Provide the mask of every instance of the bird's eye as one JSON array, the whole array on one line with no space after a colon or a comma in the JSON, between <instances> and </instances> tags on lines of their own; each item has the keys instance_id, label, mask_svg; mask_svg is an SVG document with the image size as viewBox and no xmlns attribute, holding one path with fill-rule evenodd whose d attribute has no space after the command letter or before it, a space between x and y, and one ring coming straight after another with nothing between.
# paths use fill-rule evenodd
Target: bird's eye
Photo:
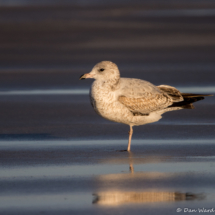
<instances>
[{"instance_id":1,"label":"bird's eye","mask_svg":"<svg viewBox=\"0 0 215 215\"><path fill-rule=\"evenodd\" d=\"M102 72L106 69L102 68L98 70L100 71L98 72Z\"/></svg>"}]
</instances>

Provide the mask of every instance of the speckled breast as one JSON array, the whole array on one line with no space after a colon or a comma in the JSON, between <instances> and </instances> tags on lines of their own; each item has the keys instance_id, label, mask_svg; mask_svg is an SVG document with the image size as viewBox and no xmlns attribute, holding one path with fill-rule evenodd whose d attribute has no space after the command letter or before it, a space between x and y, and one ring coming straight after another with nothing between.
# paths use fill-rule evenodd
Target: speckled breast
<instances>
[{"instance_id":1,"label":"speckled breast","mask_svg":"<svg viewBox=\"0 0 215 215\"><path fill-rule=\"evenodd\" d=\"M117 93L107 88L106 88L99 84L95 83L94 82L91 88L90 95L91 103L93 107L96 112L97 113L106 119L113 121L122 123L129 124L128 119L128 118L132 116L131 112L122 104L117 100Z\"/></svg>"}]
</instances>

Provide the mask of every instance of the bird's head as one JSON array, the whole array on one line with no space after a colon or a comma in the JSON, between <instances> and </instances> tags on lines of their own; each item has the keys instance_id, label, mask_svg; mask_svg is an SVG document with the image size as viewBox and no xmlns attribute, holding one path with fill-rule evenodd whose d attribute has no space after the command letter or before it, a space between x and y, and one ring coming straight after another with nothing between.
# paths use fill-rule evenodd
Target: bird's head
<instances>
[{"instance_id":1,"label":"bird's head","mask_svg":"<svg viewBox=\"0 0 215 215\"><path fill-rule=\"evenodd\" d=\"M88 78L94 78L94 79L103 81L118 80L120 76L120 74L117 65L115 63L108 61L103 61L95 65L90 73L83 74L79 79L80 80Z\"/></svg>"}]
</instances>

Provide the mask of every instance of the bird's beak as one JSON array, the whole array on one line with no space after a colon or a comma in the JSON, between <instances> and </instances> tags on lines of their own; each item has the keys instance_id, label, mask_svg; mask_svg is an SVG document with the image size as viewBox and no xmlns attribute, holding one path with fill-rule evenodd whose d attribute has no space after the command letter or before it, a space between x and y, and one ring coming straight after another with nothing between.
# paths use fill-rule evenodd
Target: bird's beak
<instances>
[{"instance_id":1,"label":"bird's beak","mask_svg":"<svg viewBox=\"0 0 215 215\"><path fill-rule=\"evenodd\" d=\"M89 73L88 73L81 75L79 79L80 80L89 78L93 78L93 75Z\"/></svg>"}]
</instances>

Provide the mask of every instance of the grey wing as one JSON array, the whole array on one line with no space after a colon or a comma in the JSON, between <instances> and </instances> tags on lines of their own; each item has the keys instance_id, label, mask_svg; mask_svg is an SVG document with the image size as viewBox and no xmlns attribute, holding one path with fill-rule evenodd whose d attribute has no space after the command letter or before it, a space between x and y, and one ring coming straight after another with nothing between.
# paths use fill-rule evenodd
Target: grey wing
<instances>
[{"instance_id":1,"label":"grey wing","mask_svg":"<svg viewBox=\"0 0 215 215\"><path fill-rule=\"evenodd\" d=\"M150 83L149 82L137 79L123 79L124 83L122 83L122 87L120 90L121 94L118 97L118 101L122 103L124 105L135 115L146 115L150 113L151 112L159 110L164 108L167 107L173 103L171 97L169 97L166 93L162 92L159 88Z\"/></svg>"},{"instance_id":2,"label":"grey wing","mask_svg":"<svg viewBox=\"0 0 215 215\"><path fill-rule=\"evenodd\" d=\"M128 78L121 78L120 81L120 91L121 95L123 95L130 98L139 98L146 97L148 93L149 94L161 94L161 90L157 87L149 82L148 82L144 80Z\"/></svg>"},{"instance_id":3,"label":"grey wing","mask_svg":"<svg viewBox=\"0 0 215 215\"><path fill-rule=\"evenodd\" d=\"M171 86L165 85L159 85L161 86L157 86L161 91L167 94L171 97L174 102L179 102L184 100L182 95L180 91L177 89Z\"/></svg>"}]
</instances>

